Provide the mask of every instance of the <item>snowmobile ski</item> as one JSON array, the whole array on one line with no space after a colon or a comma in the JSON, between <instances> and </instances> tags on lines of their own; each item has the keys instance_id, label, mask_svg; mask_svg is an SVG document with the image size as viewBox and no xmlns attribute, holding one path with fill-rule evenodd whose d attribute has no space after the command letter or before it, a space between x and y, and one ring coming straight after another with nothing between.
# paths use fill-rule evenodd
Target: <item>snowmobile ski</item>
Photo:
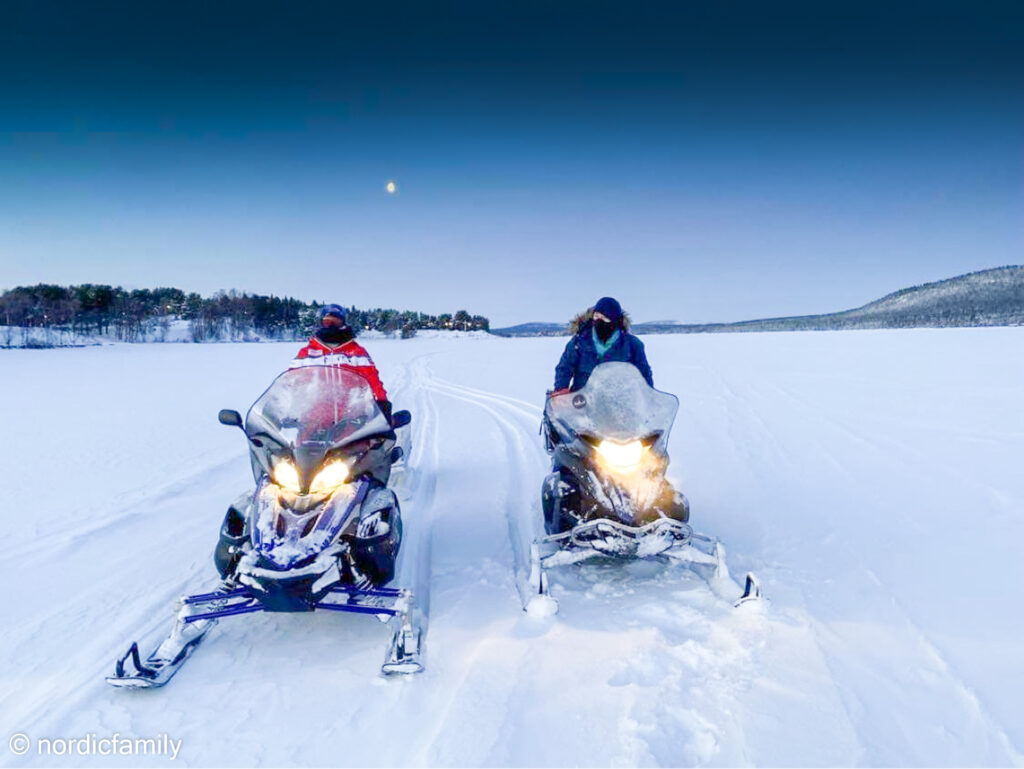
<instances>
[{"instance_id":1,"label":"snowmobile ski","mask_svg":"<svg viewBox=\"0 0 1024 769\"><path fill-rule=\"evenodd\" d=\"M194 623L188 628L190 636L175 638L176 632L172 633L167 639L142 662L137 643L133 642L128 651L116 662L114 675L106 678L107 683L120 688L158 688L166 684L189 658L217 621L212 619ZM176 626L175 631L180 629Z\"/></svg>"},{"instance_id":2,"label":"snowmobile ski","mask_svg":"<svg viewBox=\"0 0 1024 769\"><path fill-rule=\"evenodd\" d=\"M412 674L422 672L423 668L423 632L419 623L414 623L408 619L399 617L403 621L396 622L385 660L381 669L382 673L389 676L399 674Z\"/></svg>"}]
</instances>

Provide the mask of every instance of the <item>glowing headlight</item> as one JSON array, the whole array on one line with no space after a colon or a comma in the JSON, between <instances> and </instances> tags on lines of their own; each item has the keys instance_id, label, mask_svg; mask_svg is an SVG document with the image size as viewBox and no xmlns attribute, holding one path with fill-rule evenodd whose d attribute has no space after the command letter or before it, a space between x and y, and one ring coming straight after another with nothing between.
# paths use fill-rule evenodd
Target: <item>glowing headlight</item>
<instances>
[{"instance_id":1,"label":"glowing headlight","mask_svg":"<svg viewBox=\"0 0 1024 769\"><path fill-rule=\"evenodd\" d=\"M643 451L643 445L641 441L634 441L624 444L617 443L603 439L597 446L598 452L612 468L620 470L634 470L640 461Z\"/></svg>"},{"instance_id":2,"label":"glowing headlight","mask_svg":"<svg viewBox=\"0 0 1024 769\"><path fill-rule=\"evenodd\" d=\"M350 470L347 464L341 460L333 460L325 465L315 476L310 486L310 493L322 493L330 491L345 483L348 479Z\"/></svg>"},{"instance_id":3,"label":"glowing headlight","mask_svg":"<svg viewBox=\"0 0 1024 769\"><path fill-rule=\"evenodd\" d=\"M283 458L274 464L272 476L274 483L286 490L296 494L300 492L300 481L298 473L293 463Z\"/></svg>"}]
</instances>

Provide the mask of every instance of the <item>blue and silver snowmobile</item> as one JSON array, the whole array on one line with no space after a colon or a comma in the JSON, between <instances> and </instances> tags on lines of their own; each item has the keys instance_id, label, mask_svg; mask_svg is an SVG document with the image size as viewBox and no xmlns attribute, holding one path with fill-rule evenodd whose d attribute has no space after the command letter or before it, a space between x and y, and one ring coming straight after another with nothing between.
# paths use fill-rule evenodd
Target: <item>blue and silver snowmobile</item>
<instances>
[{"instance_id":1,"label":"blue and silver snowmobile","mask_svg":"<svg viewBox=\"0 0 1024 769\"><path fill-rule=\"evenodd\" d=\"M411 673L421 671L422 632L410 590L389 586L403 535L398 499L388 485L392 465L402 457L394 432L412 419L408 411L396 411L389 422L375 400L369 384L360 374L340 367L314 366L291 369L280 375L251 407L244 421L236 410L220 411L221 423L242 428L249 443L255 488L230 506L222 524L214 559L222 581L211 592L183 597L169 636L144 661L135 642L116 662L115 673L105 680L118 687L147 688L164 686L221 618L258 612L303 612L323 610L371 615L392 624L391 640L382 669L385 673Z\"/></svg>"}]
</instances>

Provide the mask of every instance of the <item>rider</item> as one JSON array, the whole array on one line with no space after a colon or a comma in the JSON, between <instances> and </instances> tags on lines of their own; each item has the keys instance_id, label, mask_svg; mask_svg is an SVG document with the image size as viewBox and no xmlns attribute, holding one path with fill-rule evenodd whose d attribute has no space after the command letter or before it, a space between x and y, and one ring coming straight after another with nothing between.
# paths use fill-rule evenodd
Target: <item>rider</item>
<instances>
[{"instance_id":1,"label":"rider","mask_svg":"<svg viewBox=\"0 0 1024 769\"><path fill-rule=\"evenodd\" d=\"M594 369L599 364L612 361L629 362L637 368L649 386L653 387L652 371L647 361L643 343L629 332L629 320L618 301L611 297L603 297L591 308L577 316L569 326L573 336L568 343L555 369L554 389L547 392L550 397L581 389L586 383ZM552 452L554 448L551 439L552 429L545 410L543 430L548 451ZM555 470L560 469L554 460Z\"/></svg>"},{"instance_id":2,"label":"rider","mask_svg":"<svg viewBox=\"0 0 1024 769\"><path fill-rule=\"evenodd\" d=\"M300 350L290 368L313 365L338 366L349 369L363 376L370 384L374 397L390 424L392 407L380 378L379 373L368 353L355 339L355 332L346 324L346 311L338 304L328 304L321 308L319 315L320 327L310 339L308 344Z\"/></svg>"},{"instance_id":3,"label":"rider","mask_svg":"<svg viewBox=\"0 0 1024 769\"><path fill-rule=\"evenodd\" d=\"M582 389L596 366L609 361L618 361L631 363L639 370L649 386L654 387L651 369L647 361L643 343L629 332L629 320L617 300L611 297L603 297L591 308L577 317L570 326L573 336L567 344L559 362L556 367L553 395Z\"/></svg>"},{"instance_id":4,"label":"rider","mask_svg":"<svg viewBox=\"0 0 1024 769\"><path fill-rule=\"evenodd\" d=\"M594 369L600 364L613 361L630 363L636 367L649 386L653 387L652 372L646 358L643 343L629 332L629 321L617 300L611 297L602 297L594 306L575 318L569 327L573 335L567 344L555 370L554 390L548 392L548 398L577 390L585 386ZM561 532L572 525L571 519L555 511L574 508L579 490L572 472L560 464L555 443L557 433L549 420L549 411L545 409L542 431L548 453L552 454L552 472L545 479L542 491L544 506L545 529L550 534Z\"/></svg>"}]
</instances>

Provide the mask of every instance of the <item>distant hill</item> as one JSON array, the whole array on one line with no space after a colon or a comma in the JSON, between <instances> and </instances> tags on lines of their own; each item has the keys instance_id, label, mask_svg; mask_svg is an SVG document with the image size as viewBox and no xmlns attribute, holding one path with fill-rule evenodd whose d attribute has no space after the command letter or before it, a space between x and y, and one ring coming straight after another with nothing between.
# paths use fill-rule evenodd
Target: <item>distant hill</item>
<instances>
[{"instance_id":1,"label":"distant hill","mask_svg":"<svg viewBox=\"0 0 1024 769\"><path fill-rule=\"evenodd\" d=\"M536 322L534 323L526 323L504 328L491 330L491 333L503 336L513 337L520 336L559 336L568 335L568 322L564 323L552 323Z\"/></svg>"},{"instance_id":2,"label":"distant hill","mask_svg":"<svg viewBox=\"0 0 1024 769\"><path fill-rule=\"evenodd\" d=\"M829 314L772 318L729 323L689 324L666 322L637 323L632 329L639 334L813 330L881 329L888 328L991 326L1024 325L1024 266L1007 266L967 274L944 280L903 289L858 308ZM568 335L567 324L541 323L529 323L495 330L491 333L508 336L527 336Z\"/></svg>"}]
</instances>

